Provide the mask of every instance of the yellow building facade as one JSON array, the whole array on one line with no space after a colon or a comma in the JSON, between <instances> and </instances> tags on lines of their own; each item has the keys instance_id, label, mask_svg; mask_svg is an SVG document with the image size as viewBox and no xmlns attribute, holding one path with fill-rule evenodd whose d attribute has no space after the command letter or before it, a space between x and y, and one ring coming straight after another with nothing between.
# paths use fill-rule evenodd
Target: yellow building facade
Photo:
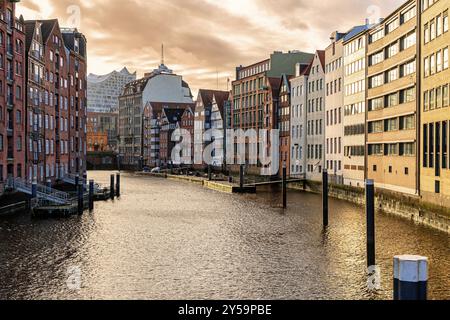
<instances>
[{"instance_id":1,"label":"yellow building facade","mask_svg":"<svg viewBox=\"0 0 450 320\"><path fill-rule=\"evenodd\" d=\"M419 102L417 85L418 77L416 72L418 49L417 43L418 35L418 26L417 4L415 0L410 0L405 3L380 23L369 30L367 56L368 69L367 100L367 162L367 177L374 180L376 187L412 195L419 195L419 172L418 145L419 137L417 129L418 125L418 108Z\"/></svg>"},{"instance_id":2,"label":"yellow building facade","mask_svg":"<svg viewBox=\"0 0 450 320\"><path fill-rule=\"evenodd\" d=\"M421 77L421 149L421 162L420 187L423 200L445 206L450 206L450 180L449 147L449 131L450 123L449 92L450 80L449 57L450 36L448 15L450 6L450 0L421 0L421 26L422 32L420 44L422 64Z\"/></svg>"}]
</instances>

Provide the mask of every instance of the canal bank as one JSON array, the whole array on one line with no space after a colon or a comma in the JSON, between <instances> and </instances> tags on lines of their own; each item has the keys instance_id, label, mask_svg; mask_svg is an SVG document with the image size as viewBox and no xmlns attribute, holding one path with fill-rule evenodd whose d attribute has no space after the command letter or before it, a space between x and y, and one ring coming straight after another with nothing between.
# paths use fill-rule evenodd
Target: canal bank
<instances>
[{"instance_id":1,"label":"canal bank","mask_svg":"<svg viewBox=\"0 0 450 320\"><path fill-rule=\"evenodd\" d=\"M430 227L450 234L450 209L438 206L421 201L419 197L413 197L380 189L376 189L375 198L375 205L376 209L386 213L396 215L416 223ZM365 206L365 189L341 185L330 184L329 189L329 196L333 198L350 202L361 206ZM294 184L288 185L291 189L304 191L321 194L322 187L321 183L317 182L308 181L304 184Z\"/></svg>"},{"instance_id":2,"label":"canal bank","mask_svg":"<svg viewBox=\"0 0 450 320\"><path fill-rule=\"evenodd\" d=\"M330 198L330 226L324 231L322 223L321 196L313 193L288 191L289 206L285 211L280 206L280 195L275 188L266 187L258 189L258 193L239 196L209 190L198 184L183 183L168 179L144 178L128 173L122 173L122 197L120 201L98 202L93 213L66 219L32 220L28 214L10 216L0 220L0 261L7 262L0 265L0 299L83 299L190 300L215 299L223 300L308 299L358 299L391 300L393 296L393 256L404 254L418 254L428 257L430 262L429 299L450 299L450 251L448 235L407 221L392 215L378 213L376 221L377 250L376 261L381 273L381 288L374 292L367 288L366 246L364 209L349 202ZM89 172L89 178L103 184L109 184L110 176L109 172ZM81 274L81 288L74 291L67 283L70 275Z\"/></svg>"},{"instance_id":3,"label":"canal bank","mask_svg":"<svg viewBox=\"0 0 450 320\"><path fill-rule=\"evenodd\" d=\"M194 176L176 175L172 174L156 173L136 173L138 176L164 178L169 180L185 182L196 184L204 187L208 189L223 193L232 194L252 193L256 193L256 188L251 186L245 186L241 187L229 182L221 180L209 180L206 178Z\"/></svg>"},{"instance_id":4,"label":"canal bank","mask_svg":"<svg viewBox=\"0 0 450 320\"><path fill-rule=\"evenodd\" d=\"M419 197L412 197L380 189L376 189L375 200L376 209L386 213L395 215L411 221L415 223L427 226L444 232L450 234L450 209L423 202ZM145 176L165 178L176 181L182 181L196 184L215 191L232 194L233 193L239 193L239 187L234 184L223 181L210 181L206 178L201 177L152 173L138 173L138 175ZM341 185L330 184L329 189L329 196L333 198L350 202L361 206L365 206L365 193L364 189ZM289 183L288 189L321 194L322 186L320 182L306 181L303 183ZM252 193L256 192L256 188L252 188L243 193Z\"/></svg>"}]
</instances>

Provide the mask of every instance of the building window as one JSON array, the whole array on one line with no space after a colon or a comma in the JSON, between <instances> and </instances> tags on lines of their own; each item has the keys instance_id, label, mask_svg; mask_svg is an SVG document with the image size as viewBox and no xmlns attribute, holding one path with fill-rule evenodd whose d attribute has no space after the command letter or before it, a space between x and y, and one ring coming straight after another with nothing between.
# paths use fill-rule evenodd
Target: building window
<instances>
[{"instance_id":1,"label":"building window","mask_svg":"<svg viewBox=\"0 0 450 320\"><path fill-rule=\"evenodd\" d=\"M445 107L449 106L449 85L447 84L442 87L443 105L443 107Z\"/></svg>"},{"instance_id":2,"label":"building window","mask_svg":"<svg viewBox=\"0 0 450 320\"><path fill-rule=\"evenodd\" d=\"M447 47L448 48L444 48L443 53L443 68L444 70L449 68L449 48Z\"/></svg>"},{"instance_id":3,"label":"building window","mask_svg":"<svg viewBox=\"0 0 450 320\"><path fill-rule=\"evenodd\" d=\"M17 151L21 151L22 149L22 137L20 136L18 136L17 143Z\"/></svg>"},{"instance_id":4,"label":"building window","mask_svg":"<svg viewBox=\"0 0 450 320\"><path fill-rule=\"evenodd\" d=\"M447 163L448 145L448 138L449 140L448 133L448 123L449 122L446 121L442 122L442 168L446 169L447 167Z\"/></svg>"},{"instance_id":5,"label":"building window","mask_svg":"<svg viewBox=\"0 0 450 320\"><path fill-rule=\"evenodd\" d=\"M426 168L428 167L428 125L426 124L424 124L423 129L423 167Z\"/></svg>"}]
</instances>

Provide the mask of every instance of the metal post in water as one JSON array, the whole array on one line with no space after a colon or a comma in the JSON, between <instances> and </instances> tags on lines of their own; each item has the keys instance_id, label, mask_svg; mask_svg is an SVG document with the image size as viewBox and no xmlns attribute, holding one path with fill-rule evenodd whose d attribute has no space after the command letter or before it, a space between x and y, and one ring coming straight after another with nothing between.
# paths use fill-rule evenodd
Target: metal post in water
<instances>
[{"instance_id":1,"label":"metal post in water","mask_svg":"<svg viewBox=\"0 0 450 320\"><path fill-rule=\"evenodd\" d=\"M94 209L94 180L90 180L89 183L89 210L92 212Z\"/></svg>"},{"instance_id":2,"label":"metal post in water","mask_svg":"<svg viewBox=\"0 0 450 320\"><path fill-rule=\"evenodd\" d=\"M80 178L79 180L79 176L80 175L76 174L75 179L75 185L77 189L79 182Z\"/></svg>"},{"instance_id":3,"label":"metal post in water","mask_svg":"<svg viewBox=\"0 0 450 320\"><path fill-rule=\"evenodd\" d=\"M375 266L376 264L375 239L375 213L374 196L375 198L374 189L374 180L366 180L366 217L367 223L366 221L367 227L367 263L368 267Z\"/></svg>"},{"instance_id":4,"label":"metal post in water","mask_svg":"<svg viewBox=\"0 0 450 320\"><path fill-rule=\"evenodd\" d=\"M46 185L48 189L51 189L52 185L51 179L48 179Z\"/></svg>"},{"instance_id":5,"label":"metal post in water","mask_svg":"<svg viewBox=\"0 0 450 320\"><path fill-rule=\"evenodd\" d=\"M78 190L78 215L82 215L84 210L83 195L84 197L83 185L82 181L79 181L78 186L77 184Z\"/></svg>"},{"instance_id":6,"label":"metal post in water","mask_svg":"<svg viewBox=\"0 0 450 320\"><path fill-rule=\"evenodd\" d=\"M117 174L116 175L116 197L120 198L120 185L121 181L120 177L121 179L120 173L119 173Z\"/></svg>"},{"instance_id":7,"label":"metal post in water","mask_svg":"<svg viewBox=\"0 0 450 320\"><path fill-rule=\"evenodd\" d=\"M211 181L212 179L212 172L211 165L208 165L208 181Z\"/></svg>"},{"instance_id":8,"label":"metal post in water","mask_svg":"<svg viewBox=\"0 0 450 320\"><path fill-rule=\"evenodd\" d=\"M283 165L282 174L282 190L283 204L283 208L286 209L287 207L287 171L286 164Z\"/></svg>"},{"instance_id":9,"label":"metal post in water","mask_svg":"<svg viewBox=\"0 0 450 320\"><path fill-rule=\"evenodd\" d=\"M328 194L329 190L328 189L328 173L327 169L324 169L322 173L323 176L322 181L322 196L323 216L323 226L326 227L329 225L329 217Z\"/></svg>"},{"instance_id":10,"label":"metal post in water","mask_svg":"<svg viewBox=\"0 0 450 320\"><path fill-rule=\"evenodd\" d=\"M428 259L427 257L411 255L402 255L394 257L394 300L407 300L418 301L427 300L428 274Z\"/></svg>"},{"instance_id":11,"label":"metal post in water","mask_svg":"<svg viewBox=\"0 0 450 320\"><path fill-rule=\"evenodd\" d=\"M240 166L239 177L239 181L240 189L242 190L244 186L244 166L242 163Z\"/></svg>"},{"instance_id":12,"label":"metal post in water","mask_svg":"<svg viewBox=\"0 0 450 320\"><path fill-rule=\"evenodd\" d=\"M114 200L115 196L114 187L114 175L113 173L110 177L110 196L111 200Z\"/></svg>"}]
</instances>

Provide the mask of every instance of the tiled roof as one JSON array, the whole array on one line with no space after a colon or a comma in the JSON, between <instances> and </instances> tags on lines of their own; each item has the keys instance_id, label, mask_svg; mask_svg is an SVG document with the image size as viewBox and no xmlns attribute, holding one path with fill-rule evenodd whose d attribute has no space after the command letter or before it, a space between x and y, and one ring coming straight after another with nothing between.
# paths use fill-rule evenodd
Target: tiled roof
<instances>
[{"instance_id":1,"label":"tiled roof","mask_svg":"<svg viewBox=\"0 0 450 320\"><path fill-rule=\"evenodd\" d=\"M53 19L49 20L37 20L42 23L41 27L43 42L46 43L56 23L57 24L58 24L58 20L56 19Z\"/></svg>"},{"instance_id":2,"label":"tiled roof","mask_svg":"<svg viewBox=\"0 0 450 320\"><path fill-rule=\"evenodd\" d=\"M31 45L34 34L35 33L36 21L25 21L24 23L25 27L26 41L26 52L28 52Z\"/></svg>"},{"instance_id":3,"label":"tiled roof","mask_svg":"<svg viewBox=\"0 0 450 320\"><path fill-rule=\"evenodd\" d=\"M212 104L213 98L214 96L218 105L223 105L224 101L228 99L229 93L228 91L211 90L205 89L200 89L198 95L199 93L199 96L202 100L204 106L208 106Z\"/></svg>"},{"instance_id":4,"label":"tiled roof","mask_svg":"<svg viewBox=\"0 0 450 320\"><path fill-rule=\"evenodd\" d=\"M369 29L370 29L371 26L369 25L359 25L361 26L356 26L351 29L344 37L343 41L345 42L349 40L363 32Z\"/></svg>"},{"instance_id":5,"label":"tiled roof","mask_svg":"<svg viewBox=\"0 0 450 320\"><path fill-rule=\"evenodd\" d=\"M193 108L195 104L187 103L174 103L154 102L149 102L148 101L147 106L151 106L152 110L153 117L157 117L162 113L163 109L177 109L182 110L183 113L187 108Z\"/></svg>"},{"instance_id":6,"label":"tiled roof","mask_svg":"<svg viewBox=\"0 0 450 320\"><path fill-rule=\"evenodd\" d=\"M175 123L180 121L182 116L184 113L185 109L178 109L164 108L162 112L162 118L166 118L169 123Z\"/></svg>"},{"instance_id":7,"label":"tiled roof","mask_svg":"<svg viewBox=\"0 0 450 320\"><path fill-rule=\"evenodd\" d=\"M316 52L319 58L320 62L322 66L322 69L325 70L325 51L323 50L317 50L317 52Z\"/></svg>"}]
</instances>

